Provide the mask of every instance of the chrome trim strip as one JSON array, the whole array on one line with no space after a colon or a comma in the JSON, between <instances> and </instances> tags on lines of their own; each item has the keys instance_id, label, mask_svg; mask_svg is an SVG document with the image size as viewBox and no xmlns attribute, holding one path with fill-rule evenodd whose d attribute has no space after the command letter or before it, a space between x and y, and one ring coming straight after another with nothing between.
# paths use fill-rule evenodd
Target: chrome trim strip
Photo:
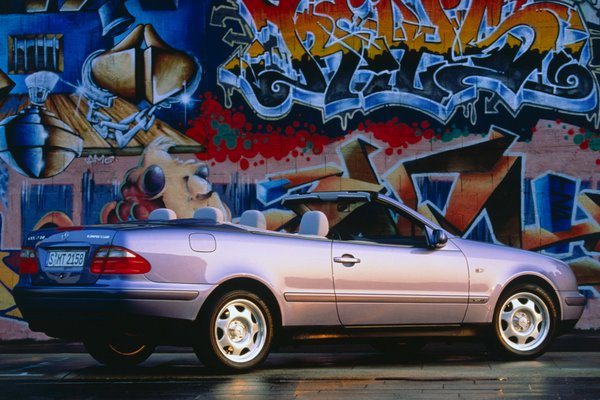
<instances>
[{"instance_id":1,"label":"chrome trim strip","mask_svg":"<svg viewBox=\"0 0 600 400\"><path fill-rule=\"evenodd\" d=\"M329 302L334 303L336 299L333 293L329 294L325 293L297 293L287 292L289 293L284 293L284 297L286 301L291 302Z\"/></svg>"},{"instance_id":2,"label":"chrome trim strip","mask_svg":"<svg viewBox=\"0 0 600 400\"><path fill-rule=\"evenodd\" d=\"M73 288L29 288L17 290L23 294L32 297L60 298L87 299L93 298L114 299L136 299L159 300L193 300L199 296L199 292L192 290L166 290L116 289L107 289L103 290L99 289Z\"/></svg>"},{"instance_id":3,"label":"chrome trim strip","mask_svg":"<svg viewBox=\"0 0 600 400\"><path fill-rule=\"evenodd\" d=\"M467 296L435 296L399 295L385 295L363 294L337 294L337 302L340 303L408 303L435 304L467 304L469 300Z\"/></svg>"}]
</instances>

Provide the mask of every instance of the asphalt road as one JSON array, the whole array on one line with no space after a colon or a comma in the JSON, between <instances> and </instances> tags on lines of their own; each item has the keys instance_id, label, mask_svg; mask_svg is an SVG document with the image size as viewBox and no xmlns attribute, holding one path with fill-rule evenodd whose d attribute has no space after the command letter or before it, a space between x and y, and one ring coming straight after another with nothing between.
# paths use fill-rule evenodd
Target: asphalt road
<instances>
[{"instance_id":1,"label":"asphalt road","mask_svg":"<svg viewBox=\"0 0 600 400\"><path fill-rule=\"evenodd\" d=\"M66 343L16 343L0 344L0 399L266 399L390 399L394 398L439 399L468 398L476 399L499 398L521 399L526 398L555 399L600 399L600 334L577 334L560 337L550 351L535 361L515 362L498 361L489 355L484 347L476 343L430 344L415 356L408 357L379 353L366 346L310 346L288 347L272 354L260 369L240 375L218 375L204 367L188 349L162 347L144 363L132 369L118 370L103 367L82 351L81 345Z\"/></svg>"}]
</instances>

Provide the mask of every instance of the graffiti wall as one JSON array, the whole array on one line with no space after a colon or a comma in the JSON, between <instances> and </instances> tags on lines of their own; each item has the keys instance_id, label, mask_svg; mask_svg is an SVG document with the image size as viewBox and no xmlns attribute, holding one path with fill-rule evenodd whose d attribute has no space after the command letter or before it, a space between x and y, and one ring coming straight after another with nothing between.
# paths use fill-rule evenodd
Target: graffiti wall
<instances>
[{"instance_id":1,"label":"graffiti wall","mask_svg":"<svg viewBox=\"0 0 600 400\"><path fill-rule=\"evenodd\" d=\"M289 217L279 205L286 194L333 190L370 190L385 193L417 210L458 236L536 251L569 262L590 301L578 328L600 330L600 6L593 0L209 0L57 0L37 1L17 0L0 4L0 339L44 338L28 329L10 293L18 280L18 260L22 238L39 227L107 223L146 218L154 208L169 207L180 217L190 217L198 207L217 206L233 222L247 209L264 210L273 229Z\"/></svg>"}]
</instances>

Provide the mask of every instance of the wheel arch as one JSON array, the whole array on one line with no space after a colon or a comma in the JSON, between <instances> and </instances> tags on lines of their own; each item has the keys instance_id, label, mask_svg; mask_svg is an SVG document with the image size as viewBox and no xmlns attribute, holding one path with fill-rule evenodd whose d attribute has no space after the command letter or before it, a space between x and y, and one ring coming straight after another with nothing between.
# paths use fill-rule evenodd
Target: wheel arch
<instances>
[{"instance_id":1,"label":"wheel arch","mask_svg":"<svg viewBox=\"0 0 600 400\"><path fill-rule=\"evenodd\" d=\"M281 309L276 297L268 286L261 282L255 279L246 277L235 277L221 283L212 291L202 305L198 314L198 318L204 317L219 297L233 290L244 290L249 291L258 295L264 300L272 314L274 327L276 331L282 326L282 320Z\"/></svg>"},{"instance_id":2,"label":"wheel arch","mask_svg":"<svg viewBox=\"0 0 600 400\"><path fill-rule=\"evenodd\" d=\"M504 287L498 295L496 303L499 301L503 294L519 285L528 284L536 285L542 288L549 295L557 310L557 316L559 321L562 320L562 305L557 293L556 288L547 280L541 276L528 274L515 277L508 283ZM492 310L491 316L493 317L494 309Z\"/></svg>"}]
</instances>

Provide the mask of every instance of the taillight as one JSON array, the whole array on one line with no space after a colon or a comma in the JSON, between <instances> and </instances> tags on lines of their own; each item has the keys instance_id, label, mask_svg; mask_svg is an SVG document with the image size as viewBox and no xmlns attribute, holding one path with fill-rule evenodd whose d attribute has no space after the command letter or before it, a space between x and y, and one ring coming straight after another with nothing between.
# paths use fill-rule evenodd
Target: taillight
<instances>
[{"instance_id":1,"label":"taillight","mask_svg":"<svg viewBox=\"0 0 600 400\"><path fill-rule=\"evenodd\" d=\"M90 271L95 274L143 274L149 272L151 269L150 263L146 259L130 250L120 247L112 246L110 247L101 247L96 253L92 261Z\"/></svg>"},{"instance_id":2,"label":"taillight","mask_svg":"<svg viewBox=\"0 0 600 400\"><path fill-rule=\"evenodd\" d=\"M22 248L20 255L19 270L19 274L22 275L34 274L38 272L38 261L35 252L33 248Z\"/></svg>"}]
</instances>

